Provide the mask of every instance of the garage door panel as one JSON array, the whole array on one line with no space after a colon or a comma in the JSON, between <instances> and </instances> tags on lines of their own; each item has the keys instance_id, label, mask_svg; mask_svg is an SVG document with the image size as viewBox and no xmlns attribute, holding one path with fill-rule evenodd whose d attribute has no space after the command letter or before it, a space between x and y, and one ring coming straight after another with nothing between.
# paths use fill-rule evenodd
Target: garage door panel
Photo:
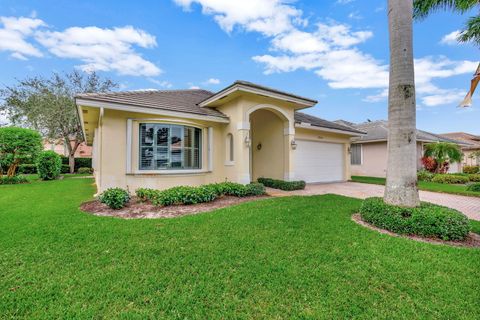
<instances>
[{"instance_id":1,"label":"garage door panel","mask_svg":"<svg viewBox=\"0 0 480 320\"><path fill-rule=\"evenodd\" d=\"M295 173L296 179L304 180L307 182L327 182L340 181L344 179L344 153L343 144L299 140L297 143L297 148L295 152Z\"/></svg>"}]
</instances>

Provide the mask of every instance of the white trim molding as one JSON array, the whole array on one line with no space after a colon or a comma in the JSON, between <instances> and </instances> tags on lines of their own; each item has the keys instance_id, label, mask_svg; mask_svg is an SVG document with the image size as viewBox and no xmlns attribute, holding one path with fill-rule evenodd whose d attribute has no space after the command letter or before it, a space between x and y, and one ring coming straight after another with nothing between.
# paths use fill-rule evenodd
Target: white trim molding
<instances>
[{"instance_id":1,"label":"white trim molding","mask_svg":"<svg viewBox=\"0 0 480 320\"><path fill-rule=\"evenodd\" d=\"M208 171L213 171L213 158L214 152L213 133L213 127L208 127L207 131L208 147Z\"/></svg>"},{"instance_id":2,"label":"white trim molding","mask_svg":"<svg viewBox=\"0 0 480 320\"><path fill-rule=\"evenodd\" d=\"M250 122L238 122L237 125L237 130L250 130L251 128Z\"/></svg>"},{"instance_id":3,"label":"white trim molding","mask_svg":"<svg viewBox=\"0 0 480 320\"><path fill-rule=\"evenodd\" d=\"M132 149L133 127L133 123L132 119L127 119L127 121L126 126L127 124L126 132L127 136L126 137L126 145L127 143L126 150L126 172L127 174L132 172Z\"/></svg>"},{"instance_id":4,"label":"white trim molding","mask_svg":"<svg viewBox=\"0 0 480 320\"><path fill-rule=\"evenodd\" d=\"M318 131L330 132L343 134L355 137L359 137L365 135L360 133L355 133L350 131L335 129L333 129L322 127L313 126L309 124L300 123L296 123L295 126L296 128L300 128L313 130Z\"/></svg>"}]
</instances>

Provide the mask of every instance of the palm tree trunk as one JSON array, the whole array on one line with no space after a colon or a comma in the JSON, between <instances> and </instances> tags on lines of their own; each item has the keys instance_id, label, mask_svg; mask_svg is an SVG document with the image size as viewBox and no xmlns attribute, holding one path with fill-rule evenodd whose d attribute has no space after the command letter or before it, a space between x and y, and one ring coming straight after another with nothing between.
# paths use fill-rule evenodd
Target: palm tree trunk
<instances>
[{"instance_id":1,"label":"palm tree trunk","mask_svg":"<svg viewBox=\"0 0 480 320\"><path fill-rule=\"evenodd\" d=\"M387 179L384 198L386 203L408 207L414 207L420 204L417 186L416 117L416 112L412 34L412 25L413 5L411 0L388 0L388 14L390 41L390 66L388 112L389 129L388 138L388 148Z\"/></svg>"}]
</instances>

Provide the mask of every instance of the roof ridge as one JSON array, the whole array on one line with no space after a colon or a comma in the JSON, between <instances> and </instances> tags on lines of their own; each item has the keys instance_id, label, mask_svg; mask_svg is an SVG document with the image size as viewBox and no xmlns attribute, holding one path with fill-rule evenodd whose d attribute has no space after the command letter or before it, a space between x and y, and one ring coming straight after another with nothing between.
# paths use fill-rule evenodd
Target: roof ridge
<instances>
[{"instance_id":1,"label":"roof ridge","mask_svg":"<svg viewBox=\"0 0 480 320\"><path fill-rule=\"evenodd\" d=\"M94 92L82 93L75 95L78 96L92 96L99 95L103 96L112 95L131 95L145 93L164 93L187 92L205 92L213 95L213 92L210 91L205 89L141 89L137 90L119 91L98 92Z\"/></svg>"}]
</instances>

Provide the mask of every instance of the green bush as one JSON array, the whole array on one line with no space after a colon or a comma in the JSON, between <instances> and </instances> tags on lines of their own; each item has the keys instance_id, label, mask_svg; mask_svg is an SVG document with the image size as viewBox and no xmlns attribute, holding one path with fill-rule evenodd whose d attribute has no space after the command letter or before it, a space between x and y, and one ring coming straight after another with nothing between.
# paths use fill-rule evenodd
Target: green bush
<instances>
[{"instance_id":1,"label":"green bush","mask_svg":"<svg viewBox=\"0 0 480 320\"><path fill-rule=\"evenodd\" d=\"M480 192L480 183L473 183L469 185L468 186L466 190L469 191Z\"/></svg>"},{"instance_id":2,"label":"green bush","mask_svg":"<svg viewBox=\"0 0 480 320\"><path fill-rule=\"evenodd\" d=\"M2 127L0 130L0 174L6 174L11 178L17 173L19 165L30 163L35 163L38 155L42 149L42 139L40 134L36 131L24 128L12 127Z\"/></svg>"},{"instance_id":3,"label":"green bush","mask_svg":"<svg viewBox=\"0 0 480 320\"><path fill-rule=\"evenodd\" d=\"M129 192L125 190L120 188L110 188L106 190L99 196L100 203L101 202L109 206L110 208L115 209L120 209L122 208L129 202L130 198Z\"/></svg>"},{"instance_id":4,"label":"green bush","mask_svg":"<svg viewBox=\"0 0 480 320\"><path fill-rule=\"evenodd\" d=\"M305 181L287 181L268 178L258 178L258 182L262 184L267 187L270 187L275 189L279 189L287 191L297 190L301 190L305 189L306 184Z\"/></svg>"},{"instance_id":5,"label":"green bush","mask_svg":"<svg viewBox=\"0 0 480 320\"><path fill-rule=\"evenodd\" d=\"M465 184L469 182L469 178L466 176L451 174L437 174L432 178L432 182L446 184Z\"/></svg>"},{"instance_id":6,"label":"green bush","mask_svg":"<svg viewBox=\"0 0 480 320\"><path fill-rule=\"evenodd\" d=\"M79 169L78 167L77 173L80 174L89 174L93 173L93 169L88 167L80 167Z\"/></svg>"},{"instance_id":7,"label":"green bush","mask_svg":"<svg viewBox=\"0 0 480 320\"><path fill-rule=\"evenodd\" d=\"M480 174L469 174L468 177L470 182L480 182Z\"/></svg>"},{"instance_id":8,"label":"green bush","mask_svg":"<svg viewBox=\"0 0 480 320\"><path fill-rule=\"evenodd\" d=\"M419 181L424 181L428 182L432 181L432 180L435 175L435 174L423 169L417 172L417 177Z\"/></svg>"},{"instance_id":9,"label":"green bush","mask_svg":"<svg viewBox=\"0 0 480 320\"><path fill-rule=\"evenodd\" d=\"M14 175L16 176L7 177L9 176L4 176L0 177L0 185L20 184L30 182L24 176L20 175Z\"/></svg>"},{"instance_id":10,"label":"green bush","mask_svg":"<svg viewBox=\"0 0 480 320\"><path fill-rule=\"evenodd\" d=\"M21 174L36 174L37 172L37 166L34 164L23 164L18 167L18 173Z\"/></svg>"},{"instance_id":11,"label":"green bush","mask_svg":"<svg viewBox=\"0 0 480 320\"><path fill-rule=\"evenodd\" d=\"M61 167L61 173L64 174L69 174L70 172L70 168L68 164L62 164Z\"/></svg>"},{"instance_id":12,"label":"green bush","mask_svg":"<svg viewBox=\"0 0 480 320\"><path fill-rule=\"evenodd\" d=\"M162 191L155 195L152 201L153 205L160 205L165 206L183 204L187 205L208 202L215 200L216 194L214 190L210 188L203 186L198 187L184 186L179 186L168 189Z\"/></svg>"},{"instance_id":13,"label":"green bush","mask_svg":"<svg viewBox=\"0 0 480 320\"><path fill-rule=\"evenodd\" d=\"M92 158L75 158L74 162L75 164L75 171L78 171L79 168L92 168ZM67 159L67 165L68 163L68 157Z\"/></svg>"},{"instance_id":14,"label":"green bush","mask_svg":"<svg viewBox=\"0 0 480 320\"><path fill-rule=\"evenodd\" d=\"M246 190L246 195L251 196L257 196L264 195L266 192L265 187L263 184L259 183L251 183L245 186Z\"/></svg>"},{"instance_id":15,"label":"green bush","mask_svg":"<svg viewBox=\"0 0 480 320\"><path fill-rule=\"evenodd\" d=\"M390 205L385 203L382 198L375 198L365 199L360 209L360 213L363 220L374 225L374 226L400 234L416 235L426 237L433 237L445 240L462 240L466 238L470 229L469 219L464 215L456 210L428 203L421 203L420 207L412 208L408 208Z\"/></svg>"},{"instance_id":16,"label":"green bush","mask_svg":"<svg viewBox=\"0 0 480 320\"><path fill-rule=\"evenodd\" d=\"M60 175L61 169L61 159L59 155L53 151L43 151L38 158L37 164L37 168L39 176L42 180L51 180L56 179Z\"/></svg>"},{"instance_id":17,"label":"green bush","mask_svg":"<svg viewBox=\"0 0 480 320\"><path fill-rule=\"evenodd\" d=\"M463 169L463 173L472 174L480 173L480 166L464 166Z\"/></svg>"},{"instance_id":18,"label":"green bush","mask_svg":"<svg viewBox=\"0 0 480 320\"><path fill-rule=\"evenodd\" d=\"M140 188L135 191L136 192L136 196L142 201L151 201L162 191L146 188Z\"/></svg>"}]
</instances>

